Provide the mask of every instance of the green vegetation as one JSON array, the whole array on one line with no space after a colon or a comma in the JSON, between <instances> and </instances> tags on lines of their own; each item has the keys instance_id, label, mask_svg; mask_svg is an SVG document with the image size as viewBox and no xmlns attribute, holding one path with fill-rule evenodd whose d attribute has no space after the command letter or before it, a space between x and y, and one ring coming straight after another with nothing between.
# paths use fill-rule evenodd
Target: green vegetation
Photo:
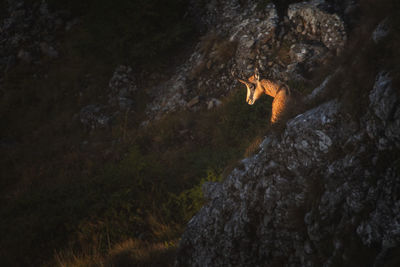
<instances>
[{"instance_id":1,"label":"green vegetation","mask_svg":"<svg viewBox=\"0 0 400 267\"><path fill-rule=\"evenodd\" d=\"M4 77L0 101L0 140L5 143L0 156L0 191L1 195L0 218L0 265L5 266L124 266L128 263L143 266L171 265L180 234L188 221L203 204L201 185L206 181L220 181L236 164L237 160L254 153L268 129L268 118L271 107L271 99L265 96L252 107L245 103L245 91L243 87L235 88L223 101L222 106L215 110L183 111L170 114L144 128L139 127L145 116L144 109L148 99L144 90L135 94L136 107L132 116L126 117L122 114L111 128L86 132L75 117L81 107L90 103L102 103L101 92L106 88L115 66L124 62L149 69L175 53L165 53L178 48L182 41L194 34L183 17L186 1L182 0L169 1L167 5L160 0L144 1L123 0L114 5L109 1L60 1L50 0L50 8L65 8L81 18L81 23L65 35L60 58L56 60L44 59L41 66L18 65ZM393 42L384 41L378 48L350 49L348 53L360 54L360 59L351 63L345 77L339 76L328 86L332 87L320 101L341 95L348 103L355 103L361 108L365 106L358 96L364 101L366 88L370 88L376 69L384 66L380 55L397 69L399 38L392 37ZM215 36L211 35L203 40L203 52L220 63L232 54L236 44ZM339 65L348 63L356 57L346 55L348 61L340 60L316 77L324 77ZM356 95L344 94L349 82L356 88ZM293 82L292 86L301 91L307 91L307 85ZM287 57L287 47L280 52L283 58ZM199 66L197 72L201 73L206 66ZM347 80L348 73L356 74ZM367 43L367 36L359 42Z\"/></svg>"},{"instance_id":2,"label":"green vegetation","mask_svg":"<svg viewBox=\"0 0 400 267\"><path fill-rule=\"evenodd\" d=\"M128 261L148 266L158 261L170 263L180 235L186 223L203 204L201 185L204 181L219 181L245 154L250 155L267 129L271 98L263 97L252 107L245 103L245 90L241 87L235 88L218 109L210 111L205 110L197 112L186 111L170 114L145 128L138 127L144 116L144 104L137 105L134 116L122 117L109 129L86 132L74 117L82 105L101 100L96 92L106 87L112 70L104 61L87 57L79 58L67 40L64 49L64 54L59 60L46 62L40 72L47 72L47 77L39 79L32 75L39 70L23 65L18 66L5 77L5 92L1 100L2 128L2 139L15 140L15 144L5 149L1 159L2 205L0 209L0 231L2 235L0 242L0 257L4 266L22 265L77 266L101 265L110 262L118 266L119 262ZM137 92L136 100L147 101L143 92ZM82 84L88 83L89 87L82 93ZM97 78L89 83L90 76Z\"/></svg>"},{"instance_id":3,"label":"green vegetation","mask_svg":"<svg viewBox=\"0 0 400 267\"><path fill-rule=\"evenodd\" d=\"M103 259L101 255L112 253L112 249L121 242L132 239L135 243L144 241L154 243L176 242L184 225L202 205L201 184L205 181L220 181L223 168L241 158L247 147L255 137L265 130L268 97L264 98L253 109L244 102L245 92L241 90L234 93L219 110L212 112L187 113L173 114L150 126L145 130L131 129L130 135L134 136L134 140L120 145L128 146L121 160L101 166L101 161L76 155L78 162L61 162L68 159L71 155L57 155L55 159L48 162L49 166L59 161L61 165L70 163L70 167L77 169L72 175L62 168L52 174L51 181L39 180L13 200L7 201L0 211L1 218L0 229L2 234L1 247L3 263L10 265L16 262L23 264L38 263L50 260L54 251L64 259L66 255L82 255L79 259ZM21 179L42 179L27 174ZM186 136L178 134L185 129L190 129Z\"/></svg>"}]
</instances>

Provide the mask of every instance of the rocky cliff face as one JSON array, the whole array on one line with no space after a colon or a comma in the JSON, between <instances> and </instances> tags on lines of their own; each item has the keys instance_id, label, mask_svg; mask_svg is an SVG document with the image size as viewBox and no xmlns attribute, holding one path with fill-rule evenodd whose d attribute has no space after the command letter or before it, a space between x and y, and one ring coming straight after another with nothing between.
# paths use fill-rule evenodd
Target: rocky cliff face
<instances>
[{"instance_id":1,"label":"rocky cliff face","mask_svg":"<svg viewBox=\"0 0 400 267\"><path fill-rule=\"evenodd\" d=\"M2 22L0 26L0 69L1 73L0 78L11 68L19 62L27 64L40 65L43 58L48 58L53 59L59 56L58 48L60 44L57 38L66 31L70 30L72 26L76 24L78 20L73 20L67 21L62 18L62 12L55 13L49 11L45 1L39 2L33 2L18 0L3 1L8 3L8 16Z\"/></svg>"},{"instance_id":2,"label":"rocky cliff face","mask_svg":"<svg viewBox=\"0 0 400 267\"><path fill-rule=\"evenodd\" d=\"M380 72L369 94L370 102L368 112L359 122L347 121L340 112L340 103L334 99L296 117L288 122L285 131L279 136L267 136L261 146L261 151L256 155L243 161L241 167L234 170L223 183L206 183L203 189L208 202L189 223L181 242L177 266L280 266L284 264L292 266L350 266L358 263L356 257L362 254L366 263L381 266L394 256L390 253L399 246L400 238L399 193L400 177L399 162L390 156L400 145L398 138L400 118L399 106L394 104L398 99L393 89L389 73ZM379 161L388 158L384 168L378 168ZM336 152L339 147L347 152ZM364 255L371 248L371 254ZM389 123L388 116L392 116Z\"/></svg>"},{"instance_id":3,"label":"rocky cliff face","mask_svg":"<svg viewBox=\"0 0 400 267\"><path fill-rule=\"evenodd\" d=\"M350 117L343 111L340 99L335 97L303 113L288 121L283 133L267 135L261 145L259 153L245 160L221 183L205 183L203 189L207 204L191 219L181 240L176 266L395 266L399 265L400 227L400 174L399 155L400 111L398 91L393 83L394 71L381 69L376 75L373 86L364 89L368 103L364 113L358 117ZM300 34L304 40L314 40L327 51L340 50L345 47L344 25L338 15L326 13L322 20L318 15L323 13L322 0L291 5L288 12L289 20L296 21L294 29L287 26L287 35ZM310 55L303 60L303 55L315 50L312 45L300 48L305 42L298 42L291 47L296 66L304 62L309 63ZM334 72L305 99L311 99L322 92L331 78L338 73ZM379 42L376 37L382 27L381 23L372 35L373 42ZM286 70L290 78L296 77L289 66ZM383 37L390 31L386 24ZM328 29L323 29L328 25L335 25Z\"/></svg>"},{"instance_id":4,"label":"rocky cliff face","mask_svg":"<svg viewBox=\"0 0 400 267\"><path fill-rule=\"evenodd\" d=\"M147 113L150 119L158 118L168 112L185 108L195 109L202 106L207 107L211 101L227 95L234 87L235 81L230 74L232 70L237 73L248 77L253 74L256 66L260 71L263 77L287 82L292 81L304 81L306 76L322 63L327 61L342 50L347 37L343 20L336 14L332 14L327 11L328 4L323 1L314 1L290 5L287 12L288 16L280 20L275 6L272 2L266 5L256 1L221 0L208 2L201 10L198 3L193 2L190 14L208 33L204 35L186 62L176 70L175 74L167 81L149 90L154 99L153 103L148 106ZM201 101L195 101L196 108L191 103L197 97Z\"/></svg>"},{"instance_id":5,"label":"rocky cliff face","mask_svg":"<svg viewBox=\"0 0 400 267\"><path fill-rule=\"evenodd\" d=\"M199 109L216 107L222 98L230 93L237 83L231 75L232 71L245 77L252 76L256 67L261 71L262 77L289 83L305 82L312 72L342 51L347 38L345 23L342 17L351 14L352 10L346 12L342 10L343 16L331 12L331 5L322 0L292 4L287 9L287 16L279 18L276 6L272 3L267 4L257 1L220 0L207 3L191 2L188 14L203 31L203 35L182 64L176 67L168 77L156 74L146 75L146 81L139 86L135 81L139 70L133 70L128 66L121 66L117 68L110 82L109 104L91 104L80 111L80 121L91 129L108 126L119 111L126 112L133 104L131 97L132 88L144 90L151 100L146 109L147 120L142 125L147 125L150 121L158 119L169 112L187 109L195 111ZM124 78L134 82L125 86ZM116 83L118 79L123 82ZM351 2L346 6L352 6Z\"/></svg>"}]
</instances>

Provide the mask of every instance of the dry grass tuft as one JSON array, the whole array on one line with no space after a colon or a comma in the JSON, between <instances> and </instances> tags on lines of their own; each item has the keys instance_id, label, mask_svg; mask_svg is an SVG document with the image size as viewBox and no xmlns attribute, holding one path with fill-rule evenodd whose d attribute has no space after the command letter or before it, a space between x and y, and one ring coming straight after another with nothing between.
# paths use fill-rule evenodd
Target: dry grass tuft
<instances>
[{"instance_id":1,"label":"dry grass tuft","mask_svg":"<svg viewBox=\"0 0 400 267\"><path fill-rule=\"evenodd\" d=\"M130 239L117 245L111 250L109 255L105 262L105 266L119 267L138 266L136 267L168 266L172 266L175 258L175 252L178 244L177 240L169 242L161 243L148 243L143 241Z\"/></svg>"},{"instance_id":2,"label":"dry grass tuft","mask_svg":"<svg viewBox=\"0 0 400 267\"><path fill-rule=\"evenodd\" d=\"M224 63L230 60L234 55L236 51L237 47L237 41L231 41L223 37L219 36L213 32L201 37L200 47L200 51L205 57L210 59L211 61L220 63Z\"/></svg>"},{"instance_id":3,"label":"dry grass tuft","mask_svg":"<svg viewBox=\"0 0 400 267\"><path fill-rule=\"evenodd\" d=\"M54 261L48 264L47 266L68 267L102 267L104 266L103 259L99 254L95 255L90 255L76 254L71 250L67 250L69 251L59 252L61 253L56 253Z\"/></svg>"},{"instance_id":4,"label":"dry grass tuft","mask_svg":"<svg viewBox=\"0 0 400 267\"><path fill-rule=\"evenodd\" d=\"M207 65L205 61L202 61L192 69L189 76L189 79L194 79L202 74L205 69L206 69L206 65Z\"/></svg>"},{"instance_id":5,"label":"dry grass tuft","mask_svg":"<svg viewBox=\"0 0 400 267\"><path fill-rule=\"evenodd\" d=\"M214 46L214 44L220 40L220 38L215 32L211 32L207 34L200 38L200 46L199 48L200 52L206 55L210 53L212 50Z\"/></svg>"},{"instance_id":6,"label":"dry grass tuft","mask_svg":"<svg viewBox=\"0 0 400 267\"><path fill-rule=\"evenodd\" d=\"M290 43L286 41L284 41L276 53L277 53L277 58L286 65L290 64L291 63L290 50Z\"/></svg>"},{"instance_id":7,"label":"dry grass tuft","mask_svg":"<svg viewBox=\"0 0 400 267\"><path fill-rule=\"evenodd\" d=\"M108 253L106 256L101 256L105 253L101 253L98 248L94 248L89 252L78 254L74 253L72 249L56 254L53 262L49 263L48 266L69 267L126 267L133 266L140 267L173 266L178 240L174 240L166 242L153 243L140 240L129 239L115 245Z\"/></svg>"},{"instance_id":8,"label":"dry grass tuft","mask_svg":"<svg viewBox=\"0 0 400 267\"><path fill-rule=\"evenodd\" d=\"M237 42L233 41L225 40L221 40L214 45L214 50L211 55L212 57L213 55L214 60L220 63L224 63L230 60L234 55L236 51L237 47Z\"/></svg>"}]
</instances>

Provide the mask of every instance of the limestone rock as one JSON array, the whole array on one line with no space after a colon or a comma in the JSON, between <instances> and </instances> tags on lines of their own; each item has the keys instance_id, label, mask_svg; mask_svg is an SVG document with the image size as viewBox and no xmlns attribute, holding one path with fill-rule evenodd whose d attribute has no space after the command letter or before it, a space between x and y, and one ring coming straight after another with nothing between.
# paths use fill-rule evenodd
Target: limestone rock
<instances>
[{"instance_id":1,"label":"limestone rock","mask_svg":"<svg viewBox=\"0 0 400 267\"><path fill-rule=\"evenodd\" d=\"M208 101L207 108L208 110L212 110L211 109L219 107L222 103L220 100L213 98L212 99Z\"/></svg>"},{"instance_id":2,"label":"limestone rock","mask_svg":"<svg viewBox=\"0 0 400 267\"><path fill-rule=\"evenodd\" d=\"M322 6L322 0L305 2L290 5L288 11L289 17L284 19L280 24L277 10L274 4L270 3L262 5L256 1L243 1L222 0L218 1L209 1L202 9L197 1L190 1L190 13L200 28L209 30L213 33L203 36L203 41L196 46L189 57L182 65L178 66L169 79L149 88L148 92L154 99L152 103L148 105L146 112L149 120L160 118L164 114L175 110L184 109L189 101L199 94L208 99L219 99L235 87L236 82L230 74L232 70L240 76L248 78L254 73L255 68L260 69L261 77L286 82L291 80L304 81L306 76L323 62L327 61L331 55L342 49L346 40L346 34L343 21L337 14L327 12ZM275 35L279 29L279 36ZM302 32L297 32L298 27ZM195 108L200 109L201 105Z\"/></svg>"},{"instance_id":3,"label":"limestone rock","mask_svg":"<svg viewBox=\"0 0 400 267\"><path fill-rule=\"evenodd\" d=\"M337 14L330 14L324 11L322 7L325 1L321 0L317 0L315 1L303 2L290 5L288 9L288 17L296 27L304 27L305 34L306 34L317 41L321 41L328 49L342 49L347 38L343 21L340 18Z\"/></svg>"},{"instance_id":4,"label":"limestone rock","mask_svg":"<svg viewBox=\"0 0 400 267\"><path fill-rule=\"evenodd\" d=\"M109 82L109 87L111 90L109 97L109 101L111 105L116 104L120 109L125 110L133 107L134 103L132 99L134 93L138 90L137 83L136 79L134 75L131 67L123 65L119 65L115 70L112 77Z\"/></svg>"},{"instance_id":5,"label":"limestone rock","mask_svg":"<svg viewBox=\"0 0 400 267\"><path fill-rule=\"evenodd\" d=\"M101 105L91 104L93 105L89 105L82 108L79 115L80 121L83 124L89 129L104 128L109 126L112 120L112 117L108 115L105 111L106 107L105 107Z\"/></svg>"},{"instance_id":6,"label":"limestone rock","mask_svg":"<svg viewBox=\"0 0 400 267\"><path fill-rule=\"evenodd\" d=\"M370 105L364 116L355 121L344 120L338 100L332 100L301 114L287 122L284 132L279 135L268 135L260 146L261 152L245 160L221 183L208 183L203 186L204 194L207 202L189 222L181 240L175 266L324 266L350 266L359 251L375 251L366 255L371 261L371 266L385 266L391 261L400 245L400 171L397 160L380 162L386 167L376 168L377 161L376 157L399 148L399 134L400 130L398 97L393 88L390 72L381 71L377 76L375 84L369 93Z\"/></svg>"},{"instance_id":7,"label":"limestone rock","mask_svg":"<svg viewBox=\"0 0 400 267\"><path fill-rule=\"evenodd\" d=\"M375 29L372 34L372 38L375 43L377 43L379 42L387 36L390 32L389 19L387 18L385 19L379 23Z\"/></svg>"},{"instance_id":8,"label":"limestone rock","mask_svg":"<svg viewBox=\"0 0 400 267\"><path fill-rule=\"evenodd\" d=\"M363 118L366 125L367 133L373 140L377 140L378 146L381 150L387 149L393 147L393 145L398 148L400 147L400 136L398 131L400 124L400 111L399 98L393 86L392 81L391 74L385 71L381 71L376 78L373 90L369 93L370 107L369 113Z\"/></svg>"},{"instance_id":9,"label":"limestone rock","mask_svg":"<svg viewBox=\"0 0 400 267\"><path fill-rule=\"evenodd\" d=\"M39 64L43 56L51 58L59 58L58 44L56 40L56 35L62 31L64 23L58 12L50 12L47 7L46 1L30 1L17 0L8 2L8 11L6 17L0 23L0 70L1 76L17 63L16 57L25 63L32 64Z\"/></svg>"}]
</instances>

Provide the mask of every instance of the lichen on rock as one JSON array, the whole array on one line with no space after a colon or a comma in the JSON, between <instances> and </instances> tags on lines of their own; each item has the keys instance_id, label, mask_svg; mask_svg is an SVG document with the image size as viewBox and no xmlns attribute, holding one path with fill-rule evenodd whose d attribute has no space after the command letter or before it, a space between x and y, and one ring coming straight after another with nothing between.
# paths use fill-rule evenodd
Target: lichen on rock
<instances>
[{"instance_id":1,"label":"lichen on rock","mask_svg":"<svg viewBox=\"0 0 400 267\"><path fill-rule=\"evenodd\" d=\"M298 266L348 266L357 251L352 247L356 242L359 249L367 251L377 248L368 257L375 266L384 266L392 254L392 250L400 245L399 189L400 179L398 162L386 162L387 168L376 168L376 158L366 156L368 150L372 154L391 150L390 144L398 146L398 136L392 133L400 133L397 112L399 96L394 92L389 73L382 71L377 75L375 84L369 93L370 103L368 110L359 120L357 128L352 121L344 120L338 100L331 100L288 121L282 135L268 135L262 143L260 152L242 162L222 183L204 186L207 203L190 221L180 243L176 266ZM346 147L347 153L337 152L340 147ZM384 147L381 142L383 137L386 141Z\"/></svg>"}]
</instances>

